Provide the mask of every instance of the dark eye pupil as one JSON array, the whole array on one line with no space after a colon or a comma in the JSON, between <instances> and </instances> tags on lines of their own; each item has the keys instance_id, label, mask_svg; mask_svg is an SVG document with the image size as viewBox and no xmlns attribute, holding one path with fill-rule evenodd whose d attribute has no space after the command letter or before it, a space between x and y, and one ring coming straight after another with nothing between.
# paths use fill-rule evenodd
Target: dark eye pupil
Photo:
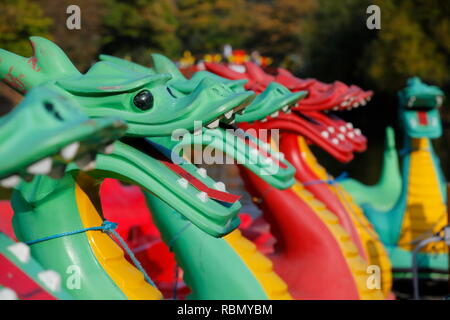
<instances>
[{"instance_id":1,"label":"dark eye pupil","mask_svg":"<svg viewBox=\"0 0 450 320\"><path fill-rule=\"evenodd\" d=\"M153 107L153 96L148 90L144 90L140 92L134 97L133 102L135 106L142 110L147 110Z\"/></svg>"}]
</instances>

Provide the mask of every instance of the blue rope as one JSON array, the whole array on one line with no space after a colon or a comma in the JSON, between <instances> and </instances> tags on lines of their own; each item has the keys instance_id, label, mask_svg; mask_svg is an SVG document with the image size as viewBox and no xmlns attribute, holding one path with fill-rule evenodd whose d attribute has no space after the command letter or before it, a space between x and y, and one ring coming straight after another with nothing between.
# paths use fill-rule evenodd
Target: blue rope
<instances>
[{"instance_id":1,"label":"blue rope","mask_svg":"<svg viewBox=\"0 0 450 320\"><path fill-rule=\"evenodd\" d=\"M156 288L156 286L144 269L141 264L136 258L134 254L123 239L115 230L119 224L105 220L104 219L102 226L86 228L74 231L61 233L45 237L30 241L24 242L28 245L31 245L37 243L62 237L82 233L87 231L91 231L100 230L106 233L111 237L112 234L120 243L122 247L131 259L134 264L139 271L143 273L145 280L154 287Z\"/></svg>"},{"instance_id":2,"label":"blue rope","mask_svg":"<svg viewBox=\"0 0 450 320\"><path fill-rule=\"evenodd\" d=\"M189 221L186 225L181 228L172 238L168 243L169 250L172 251L173 246L175 242L188 227L191 226L192 223Z\"/></svg>"},{"instance_id":3,"label":"blue rope","mask_svg":"<svg viewBox=\"0 0 450 320\"><path fill-rule=\"evenodd\" d=\"M308 186L313 185L325 183L331 185L340 182L344 180L348 177L348 173L346 172L342 172L339 176L333 179L332 177L328 179L324 180L313 180L306 182L303 183L304 186Z\"/></svg>"}]
</instances>

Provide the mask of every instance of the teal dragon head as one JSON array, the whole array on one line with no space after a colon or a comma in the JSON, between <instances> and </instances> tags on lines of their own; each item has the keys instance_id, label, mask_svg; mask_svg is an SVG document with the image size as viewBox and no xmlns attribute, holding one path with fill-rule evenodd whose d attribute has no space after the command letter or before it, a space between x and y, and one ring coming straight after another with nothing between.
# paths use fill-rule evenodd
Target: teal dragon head
<instances>
[{"instance_id":1,"label":"teal dragon head","mask_svg":"<svg viewBox=\"0 0 450 320\"><path fill-rule=\"evenodd\" d=\"M208 164L219 163L224 163L223 154L239 163L245 166L264 180L276 188L285 189L290 187L294 182L295 169L286 161L282 158L282 154L272 151L268 145L250 134L229 126L225 129L212 127L214 128L205 129L199 134L184 133L181 141L177 142L168 137L158 137L151 140L172 149L176 153L188 150L191 145L203 146L202 152L203 162ZM103 60L123 66L144 74L148 73L155 74L159 72L169 72L173 77L168 83L172 90L177 96L182 97L191 93L204 79L225 84L234 91L241 92L246 81L231 81L205 71L196 72L191 79L186 79L176 67L174 63L162 55L152 54L153 68L148 68L132 62L106 55L99 57ZM289 112L289 107L294 105L305 96L305 92L292 93L282 85L272 82L264 92L257 96L253 103L246 108L244 114L236 115L235 122L242 122L259 120L265 122L267 117L276 117L280 111ZM227 127L226 122L221 127ZM219 156L217 151L222 152Z\"/></svg>"},{"instance_id":2,"label":"teal dragon head","mask_svg":"<svg viewBox=\"0 0 450 320\"><path fill-rule=\"evenodd\" d=\"M93 178L111 177L142 186L166 202L203 230L214 236L221 236L228 233L239 225L237 214L240 208L239 198L222 190L222 186L211 179L201 170L188 163L182 165L174 163L164 148L143 138L168 136L181 129L196 133L202 131L202 125L213 127L218 125L220 119L240 111L253 100L254 93L250 91L235 92L224 84L205 79L200 82L193 92L182 97L177 97L166 83L172 78L170 74L146 74L106 61L95 63L86 74L82 74L76 69L62 50L53 43L43 38L31 37L34 53L33 57L27 59L0 49L0 74L5 82L23 94L34 86L45 84L75 100L90 118L97 119L106 116L116 116L126 121L128 127L125 138L115 143L113 152L107 155L103 154L98 156L93 170L88 173ZM79 171L78 167L72 164L66 172ZM196 128L196 121L201 125Z\"/></svg>"},{"instance_id":3,"label":"teal dragon head","mask_svg":"<svg viewBox=\"0 0 450 320\"><path fill-rule=\"evenodd\" d=\"M407 135L412 138L439 138L442 134L442 126L439 112L439 108L442 104L444 99L444 94L442 90L435 86L428 85L422 82L420 78L416 77L408 79L407 83L407 87L399 92L400 119Z\"/></svg>"},{"instance_id":4,"label":"teal dragon head","mask_svg":"<svg viewBox=\"0 0 450 320\"><path fill-rule=\"evenodd\" d=\"M20 181L20 177L30 180L35 175L49 175L56 178L62 176L66 166L69 162L74 161L81 167L88 167L97 152L111 152L112 143L126 132L126 124L120 120L112 118L91 119L84 114L70 97L52 89L46 86L39 86L30 90L21 103L11 112L0 118L0 136L2 141L0 151L0 185L4 187L15 187Z\"/></svg>"}]
</instances>

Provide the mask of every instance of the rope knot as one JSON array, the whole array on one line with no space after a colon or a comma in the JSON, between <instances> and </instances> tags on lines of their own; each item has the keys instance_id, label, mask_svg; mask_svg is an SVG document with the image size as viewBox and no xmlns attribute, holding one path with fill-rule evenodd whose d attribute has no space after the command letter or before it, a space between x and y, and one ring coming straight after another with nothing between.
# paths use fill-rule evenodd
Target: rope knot
<instances>
[{"instance_id":1,"label":"rope knot","mask_svg":"<svg viewBox=\"0 0 450 320\"><path fill-rule=\"evenodd\" d=\"M103 232L109 232L116 229L118 226L118 224L113 222L107 221L109 220L104 220L102 224L102 228Z\"/></svg>"}]
</instances>

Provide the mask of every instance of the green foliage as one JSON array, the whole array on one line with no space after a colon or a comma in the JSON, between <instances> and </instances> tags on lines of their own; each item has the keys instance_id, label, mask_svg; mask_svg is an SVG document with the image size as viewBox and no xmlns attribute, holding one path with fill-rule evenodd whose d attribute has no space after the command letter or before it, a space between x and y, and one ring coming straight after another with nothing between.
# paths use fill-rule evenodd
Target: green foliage
<instances>
[{"instance_id":1,"label":"green foliage","mask_svg":"<svg viewBox=\"0 0 450 320\"><path fill-rule=\"evenodd\" d=\"M50 18L44 17L42 10L37 4L29 0L2 0L0 3L0 12L1 16L0 27L0 47L26 56L31 55L31 51L28 39L29 36L34 35L49 37L49 27L53 21Z\"/></svg>"}]
</instances>

